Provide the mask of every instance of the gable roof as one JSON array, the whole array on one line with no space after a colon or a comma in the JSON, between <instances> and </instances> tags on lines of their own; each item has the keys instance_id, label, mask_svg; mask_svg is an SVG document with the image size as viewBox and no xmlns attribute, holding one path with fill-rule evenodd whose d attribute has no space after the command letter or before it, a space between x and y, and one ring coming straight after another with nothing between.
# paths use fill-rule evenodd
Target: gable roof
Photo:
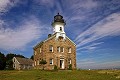
<instances>
[{"instance_id":1,"label":"gable roof","mask_svg":"<svg viewBox=\"0 0 120 80\"><path fill-rule=\"evenodd\" d=\"M42 41L32 48L34 49L38 47L40 45L41 45L47 41L55 37L55 34L52 35L52 36ZM66 36L67 39L70 40L76 47L76 45L70 38Z\"/></svg>"},{"instance_id":2,"label":"gable roof","mask_svg":"<svg viewBox=\"0 0 120 80\"><path fill-rule=\"evenodd\" d=\"M52 35L52 36L40 42L32 48L34 49L41 45L47 41L53 38L54 37L56 36L54 35Z\"/></svg>"},{"instance_id":3,"label":"gable roof","mask_svg":"<svg viewBox=\"0 0 120 80\"><path fill-rule=\"evenodd\" d=\"M15 57L20 64L32 65L33 64L33 60L31 59L25 58Z\"/></svg>"}]
</instances>

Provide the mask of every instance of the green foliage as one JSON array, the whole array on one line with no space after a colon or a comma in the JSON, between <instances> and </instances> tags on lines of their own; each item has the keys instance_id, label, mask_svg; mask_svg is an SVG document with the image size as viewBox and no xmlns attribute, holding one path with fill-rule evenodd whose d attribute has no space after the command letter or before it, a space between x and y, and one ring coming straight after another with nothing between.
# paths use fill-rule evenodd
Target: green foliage
<instances>
[{"instance_id":1,"label":"green foliage","mask_svg":"<svg viewBox=\"0 0 120 80\"><path fill-rule=\"evenodd\" d=\"M40 63L43 67L43 71L44 69L44 65L47 64L46 60L43 60L43 58L40 62Z\"/></svg>"},{"instance_id":2,"label":"green foliage","mask_svg":"<svg viewBox=\"0 0 120 80\"><path fill-rule=\"evenodd\" d=\"M91 71L87 70L79 70L81 71L75 70L70 71L68 70L62 70L61 72L61 70L57 72L53 71L33 70L29 70L17 71L13 70L9 71L9 70L7 71L0 71L0 80L120 80L120 70L112 70L114 71L110 70L105 70L107 71L99 70L89 70ZM106 71L108 74L105 74ZM116 74L118 75L115 75Z\"/></svg>"},{"instance_id":3,"label":"green foliage","mask_svg":"<svg viewBox=\"0 0 120 80\"><path fill-rule=\"evenodd\" d=\"M5 56L4 54L0 52L0 70L4 70L6 65L6 61Z\"/></svg>"},{"instance_id":4,"label":"green foliage","mask_svg":"<svg viewBox=\"0 0 120 80\"><path fill-rule=\"evenodd\" d=\"M56 65L54 65L54 70L57 71L58 69Z\"/></svg>"},{"instance_id":5,"label":"green foliage","mask_svg":"<svg viewBox=\"0 0 120 80\"><path fill-rule=\"evenodd\" d=\"M13 61L12 60L8 60L6 63L6 69L11 70L15 69L13 67Z\"/></svg>"},{"instance_id":6,"label":"green foliage","mask_svg":"<svg viewBox=\"0 0 120 80\"><path fill-rule=\"evenodd\" d=\"M33 54L30 59L34 60Z\"/></svg>"},{"instance_id":7,"label":"green foliage","mask_svg":"<svg viewBox=\"0 0 120 80\"><path fill-rule=\"evenodd\" d=\"M0 52L0 70L8 69L9 70L13 69L13 62L12 61L13 57L18 57L25 58L23 55L10 53L5 56L4 54Z\"/></svg>"},{"instance_id":8,"label":"green foliage","mask_svg":"<svg viewBox=\"0 0 120 80\"><path fill-rule=\"evenodd\" d=\"M6 69L11 70L13 70L13 60L12 62L13 57L18 57L25 58L23 55L10 53L6 55Z\"/></svg>"},{"instance_id":9,"label":"green foliage","mask_svg":"<svg viewBox=\"0 0 120 80\"><path fill-rule=\"evenodd\" d=\"M43 65L47 63L45 59L44 61L43 58L40 62L40 64L44 64Z\"/></svg>"},{"instance_id":10,"label":"green foliage","mask_svg":"<svg viewBox=\"0 0 120 80\"><path fill-rule=\"evenodd\" d=\"M72 70L72 64L70 64L68 70Z\"/></svg>"}]
</instances>

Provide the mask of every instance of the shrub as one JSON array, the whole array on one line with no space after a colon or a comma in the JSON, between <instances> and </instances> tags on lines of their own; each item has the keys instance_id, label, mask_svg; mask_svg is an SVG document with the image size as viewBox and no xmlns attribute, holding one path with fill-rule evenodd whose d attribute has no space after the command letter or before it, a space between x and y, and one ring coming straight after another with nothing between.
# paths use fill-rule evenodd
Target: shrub
<instances>
[{"instance_id":1,"label":"shrub","mask_svg":"<svg viewBox=\"0 0 120 80\"><path fill-rule=\"evenodd\" d=\"M56 65L54 65L54 70L57 71L58 69Z\"/></svg>"},{"instance_id":2,"label":"shrub","mask_svg":"<svg viewBox=\"0 0 120 80\"><path fill-rule=\"evenodd\" d=\"M72 64L70 64L68 70L72 70Z\"/></svg>"},{"instance_id":3,"label":"shrub","mask_svg":"<svg viewBox=\"0 0 120 80\"><path fill-rule=\"evenodd\" d=\"M43 60L43 58L40 62L40 63L43 67L43 71L44 69L44 65L47 64L46 60Z\"/></svg>"}]
</instances>

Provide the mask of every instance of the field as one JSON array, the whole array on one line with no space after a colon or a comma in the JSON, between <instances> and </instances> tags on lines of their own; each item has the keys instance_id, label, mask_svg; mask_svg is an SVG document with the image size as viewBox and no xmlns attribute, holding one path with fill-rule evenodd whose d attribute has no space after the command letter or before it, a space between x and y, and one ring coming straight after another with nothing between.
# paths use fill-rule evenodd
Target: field
<instances>
[{"instance_id":1,"label":"field","mask_svg":"<svg viewBox=\"0 0 120 80\"><path fill-rule=\"evenodd\" d=\"M49 71L33 70L26 70L20 71L13 70L9 71L0 71L0 80L120 80L120 70L89 70L91 71L87 70L77 70L69 71L71 70L63 71L64 70L60 71Z\"/></svg>"}]
</instances>

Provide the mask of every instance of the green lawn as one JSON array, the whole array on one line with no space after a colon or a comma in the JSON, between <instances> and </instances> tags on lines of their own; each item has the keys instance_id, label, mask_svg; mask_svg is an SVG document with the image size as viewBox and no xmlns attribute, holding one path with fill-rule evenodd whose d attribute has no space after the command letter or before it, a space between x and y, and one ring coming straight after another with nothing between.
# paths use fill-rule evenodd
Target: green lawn
<instances>
[{"instance_id":1,"label":"green lawn","mask_svg":"<svg viewBox=\"0 0 120 80\"><path fill-rule=\"evenodd\" d=\"M89 70L91 71L85 70L81 70L65 71L48 71L34 70L18 71L12 70L14 71L0 71L0 80L120 80L120 70Z\"/></svg>"}]
</instances>

